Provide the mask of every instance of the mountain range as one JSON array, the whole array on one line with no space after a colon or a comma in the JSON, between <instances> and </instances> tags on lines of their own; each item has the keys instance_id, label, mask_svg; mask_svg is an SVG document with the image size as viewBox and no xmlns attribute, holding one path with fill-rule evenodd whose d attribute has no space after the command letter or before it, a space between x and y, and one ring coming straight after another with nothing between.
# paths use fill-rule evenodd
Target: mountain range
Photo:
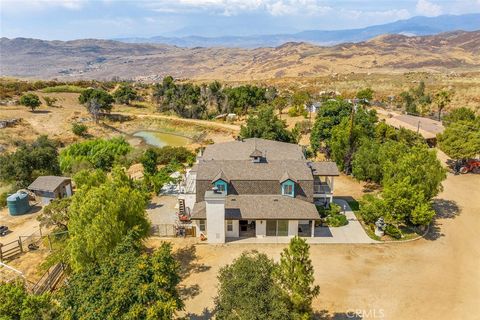
<instances>
[{"instance_id":1,"label":"mountain range","mask_svg":"<svg viewBox=\"0 0 480 320\"><path fill-rule=\"evenodd\" d=\"M275 47L287 42L306 42L319 45L333 45L345 42L357 42L364 41L383 34L426 35L432 35L444 32L461 30L466 31L471 31L480 30L480 13L475 14L453 15L445 15L434 17L429 17L419 16L382 25L376 25L358 29L332 30L308 30L293 34L256 35L248 36L233 36L211 37L196 36L174 37L157 36L146 38L137 37L112 39L128 43L157 43L173 45L183 47L235 47L244 48Z\"/></svg>"},{"instance_id":2,"label":"mountain range","mask_svg":"<svg viewBox=\"0 0 480 320\"><path fill-rule=\"evenodd\" d=\"M382 35L369 40L356 43L344 43L331 46L319 46L308 43L289 42L277 47L249 49L239 48L184 48L162 44L135 44L109 40L88 39L69 41L50 41L21 38L10 39L0 38L0 76L7 76L43 79L94 79L105 80L113 77L149 81L157 81L167 74L179 78L237 80L268 79L286 77L310 77L340 73L396 73L412 71L449 72L480 71L480 31L457 31L428 36Z\"/></svg>"}]
</instances>

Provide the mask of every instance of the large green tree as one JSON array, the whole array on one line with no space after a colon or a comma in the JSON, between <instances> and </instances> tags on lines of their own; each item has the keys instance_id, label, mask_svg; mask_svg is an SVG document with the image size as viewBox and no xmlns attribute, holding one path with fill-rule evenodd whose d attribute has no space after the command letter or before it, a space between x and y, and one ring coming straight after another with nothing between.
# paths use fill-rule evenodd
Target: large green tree
<instances>
[{"instance_id":1,"label":"large green tree","mask_svg":"<svg viewBox=\"0 0 480 320\"><path fill-rule=\"evenodd\" d=\"M21 104L31 109L32 113L36 109L41 105L41 102L37 94L29 93L27 94L22 95L19 101L20 103Z\"/></svg>"},{"instance_id":2,"label":"large green tree","mask_svg":"<svg viewBox=\"0 0 480 320\"><path fill-rule=\"evenodd\" d=\"M368 111L364 109L360 109L349 118L344 117L340 124L334 127L333 126L331 137L327 142L328 151L332 158L337 164L342 171L351 172L351 163L354 155L362 140L374 138L375 132L375 124L377 120L375 111Z\"/></svg>"},{"instance_id":3,"label":"large green tree","mask_svg":"<svg viewBox=\"0 0 480 320\"><path fill-rule=\"evenodd\" d=\"M60 174L60 169L58 159L57 143L51 140L46 136L40 136L36 141L31 144L21 144L15 152L0 155L0 180L4 182L15 184L15 188L25 188L40 175L56 175Z\"/></svg>"},{"instance_id":4,"label":"large green tree","mask_svg":"<svg viewBox=\"0 0 480 320\"><path fill-rule=\"evenodd\" d=\"M434 103L437 107L438 116L438 120L441 121L441 114L443 110L451 101L453 94L453 92L448 90L441 90L434 95L433 100Z\"/></svg>"},{"instance_id":5,"label":"large green tree","mask_svg":"<svg viewBox=\"0 0 480 320\"><path fill-rule=\"evenodd\" d=\"M139 240L146 237L150 228L150 224L146 214L147 197L143 192L135 188L134 184L125 174L122 169L117 167L113 170L110 178L104 183L98 186L84 186L77 191L73 197L69 213L69 221L68 225L70 237L67 248L69 263L74 270L86 269L91 265L97 263L106 257L112 250L130 230L135 229Z\"/></svg>"},{"instance_id":6,"label":"large green tree","mask_svg":"<svg viewBox=\"0 0 480 320\"><path fill-rule=\"evenodd\" d=\"M472 110L468 108L464 107L460 107L453 110L443 117L443 123L445 126L449 126L450 124L455 123L461 121L474 121L476 118L475 112Z\"/></svg>"},{"instance_id":7,"label":"large green tree","mask_svg":"<svg viewBox=\"0 0 480 320\"><path fill-rule=\"evenodd\" d=\"M418 187L418 190L422 192L426 200L429 201L439 193L442 189L442 182L446 177L446 171L442 166L436 155L435 150L429 150L425 145L419 145L413 147L406 153L396 161L388 162L385 165L384 175L382 183L384 187L394 186L397 183L407 181L413 189Z\"/></svg>"},{"instance_id":8,"label":"large green tree","mask_svg":"<svg viewBox=\"0 0 480 320\"><path fill-rule=\"evenodd\" d=\"M274 109L272 106L264 105L257 110L251 112L247 120L246 125L241 127L240 134L241 138L260 138L285 142L295 142L295 138L291 131L287 130L286 123L274 114Z\"/></svg>"},{"instance_id":9,"label":"large green tree","mask_svg":"<svg viewBox=\"0 0 480 320\"><path fill-rule=\"evenodd\" d=\"M49 320L58 318L58 314L56 307L49 294L36 295L28 293L23 282L18 281L9 283L1 282L0 285L0 319L9 320Z\"/></svg>"},{"instance_id":10,"label":"large green tree","mask_svg":"<svg viewBox=\"0 0 480 320\"><path fill-rule=\"evenodd\" d=\"M101 89L96 89L90 88L83 91L80 95L78 99L79 103L85 105L89 112L97 122L99 117L100 113L105 112L107 113L111 111L113 105L114 99L109 93Z\"/></svg>"},{"instance_id":11,"label":"large green tree","mask_svg":"<svg viewBox=\"0 0 480 320\"><path fill-rule=\"evenodd\" d=\"M131 231L126 237L97 264L79 272L75 272L70 278L67 285L62 288L59 297L62 317L66 319L132 319L165 320L174 318L176 311L181 310L183 306L177 287L180 281L178 262L173 258L171 245L165 242L151 254L143 253L136 239L140 236Z\"/></svg>"},{"instance_id":12,"label":"large green tree","mask_svg":"<svg viewBox=\"0 0 480 320\"><path fill-rule=\"evenodd\" d=\"M129 84L122 84L113 92L113 97L117 103L119 103L129 105L131 101L137 99L137 94L134 88Z\"/></svg>"},{"instance_id":13,"label":"large green tree","mask_svg":"<svg viewBox=\"0 0 480 320\"><path fill-rule=\"evenodd\" d=\"M310 142L313 150L316 151L322 146L324 146L331 137L333 128L340 123L343 119L351 114L353 106L345 100L330 100L323 103L317 113L310 137Z\"/></svg>"},{"instance_id":14,"label":"large green tree","mask_svg":"<svg viewBox=\"0 0 480 320\"><path fill-rule=\"evenodd\" d=\"M292 238L288 247L283 250L278 267L275 272L275 277L287 298L290 305L290 310L291 314L294 319L310 319L312 315L312 301L319 293L320 287L314 284L314 271L312 263L310 259L309 250L309 246L304 239L297 237Z\"/></svg>"},{"instance_id":15,"label":"large green tree","mask_svg":"<svg viewBox=\"0 0 480 320\"><path fill-rule=\"evenodd\" d=\"M246 320L277 319L282 320L291 318L288 305L281 290L274 279L275 263L264 254L253 251L251 252L245 252L231 263L220 270L218 278L219 282L218 295L215 299L216 313L216 318L220 320Z\"/></svg>"},{"instance_id":16,"label":"large green tree","mask_svg":"<svg viewBox=\"0 0 480 320\"><path fill-rule=\"evenodd\" d=\"M445 131L437 136L439 148L451 158L456 160L463 159L473 158L480 154L480 118L475 121L458 121L450 123L446 128Z\"/></svg>"},{"instance_id":17,"label":"large green tree","mask_svg":"<svg viewBox=\"0 0 480 320\"><path fill-rule=\"evenodd\" d=\"M68 230L69 210L71 202L72 197L66 197L68 198L56 199L46 206L44 208L41 214L36 218L40 222L40 226L48 228L55 227L60 231Z\"/></svg>"}]
</instances>

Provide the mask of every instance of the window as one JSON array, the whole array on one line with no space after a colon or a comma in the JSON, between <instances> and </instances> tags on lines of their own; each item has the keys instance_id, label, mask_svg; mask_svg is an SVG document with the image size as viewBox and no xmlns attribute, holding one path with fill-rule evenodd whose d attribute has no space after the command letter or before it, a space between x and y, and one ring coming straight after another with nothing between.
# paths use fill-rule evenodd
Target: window
<instances>
[{"instance_id":1,"label":"window","mask_svg":"<svg viewBox=\"0 0 480 320\"><path fill-rule=\"evenodd\" d=\"M269 236L288 236L288 220L267 220L266 225L266 235Z\"/></svg>"},{"instance_id":2,"label":"window","mask_svg":"<svg viewBox=\"0 0 480 320\"><path fill-rule=\"evenodd\" d=\"M232 230L233 232L233 221L231 220L227 220L227 231L231 232Z\"/></svg>"},{"instance_id":3,"label":"window","mask_svg":"<svg viewBox=\"0 0 480 320\"><path fill-rule=\"evenodd\" d=\"M203 231L203 233L206 229L206 221L204 220L199 220L199 227L200 231Z\"/></svg>"},{"instance_id":4,"label":"window","mask_svg":"<svg viewBox=\"0 0 480 320\"><path fill-rule=\"evenodd\" d=\"M219 191L223 192L227 192L227 184L226 182L222 180L219 180L215 182L215 186Z\"/></svg>"},{"instance_id":5,"label":"window","mask_svg":"<svg viewBox=\"0 0 480 320\"><path fill-rule=\"evenodd\" d=\"M282 183L282 195L287 195L293 197L294 197L294 182L290 180L288 180Z\"/></svg>"}]
</instances>

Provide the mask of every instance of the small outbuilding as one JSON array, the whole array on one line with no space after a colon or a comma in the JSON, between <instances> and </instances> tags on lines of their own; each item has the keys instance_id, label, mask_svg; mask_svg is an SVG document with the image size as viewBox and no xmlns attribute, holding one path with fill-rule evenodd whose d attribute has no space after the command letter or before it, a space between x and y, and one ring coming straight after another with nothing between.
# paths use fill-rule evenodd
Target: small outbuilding
<instances>
[{"instance_id":1,"label":"small outbuilding","mask_svg":"<svg viewBox=\"0 0 480 320\"><path fill-rule=\"evenodd\" d=\"M42 204L46 205L55 199L59 199L72 196L72 188L71 179L67 177L51 176L40 176L27 188L35 193L36 197L38 197Z\"/></svg>"}]
</instances>

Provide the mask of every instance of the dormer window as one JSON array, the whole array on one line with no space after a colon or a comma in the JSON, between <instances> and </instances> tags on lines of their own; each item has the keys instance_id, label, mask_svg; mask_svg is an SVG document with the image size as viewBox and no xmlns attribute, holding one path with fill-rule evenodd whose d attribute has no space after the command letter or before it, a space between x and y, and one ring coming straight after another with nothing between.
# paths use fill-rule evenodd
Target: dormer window
<instances>
[{"instance_id":1,"label":"dormer window","mask_svg":"<svg viewBox=\"0 0 480 320\"><path fill-rule=\"evenodd\" d=\"M287 196L294 197L295 193L295 184L294 182L290 180L286 180L281 184L282 194Z\"/></svg>"},{"instance_id":2,"label":"dormer window","mask_svg":"<svg viewBox=\"0 0 480 320\"><path fill-rule=\"evenodd\" d=\"M251 158L253 163L258 163L262 162L263 154L260 150L256 149L250 154L250 158Z\"/></svg>"}]
</instances>

